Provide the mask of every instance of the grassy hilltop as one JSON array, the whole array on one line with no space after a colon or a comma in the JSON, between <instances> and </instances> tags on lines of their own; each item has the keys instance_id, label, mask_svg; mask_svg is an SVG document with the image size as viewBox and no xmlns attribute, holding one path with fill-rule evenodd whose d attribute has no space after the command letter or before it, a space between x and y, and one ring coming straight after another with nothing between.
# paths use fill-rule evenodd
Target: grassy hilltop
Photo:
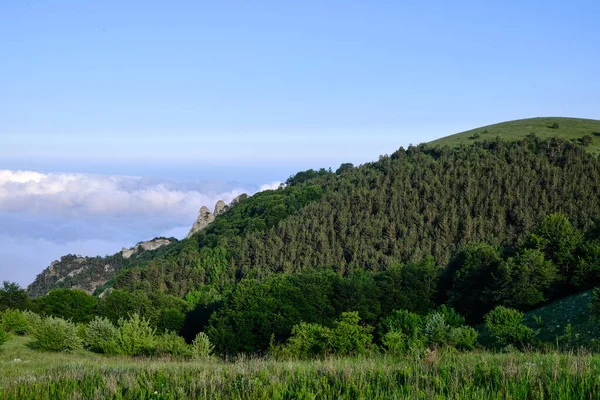
<instances>
[{"instance_id":1,"label":"grassy hilltop","mask_svg":"<svg viewBox=\"0 0 600 400\"><path fill-rule=\"evenodd\" d=\"M430 142L431 145L447 145L452 147L457 146L462 144L467 145L472 143L476 140L489 139L493 139L499 136L504 140L510 141L522 139L532 133L541 138L546 138L557 137L565 140L580 139L585 136L590 136L592 141L587 150L596 154L600 153L600 120L596 120L575 118L553 117L540 117L535 118L516 120L489 125L448 136Z\"/></svg>"}]
</instances>

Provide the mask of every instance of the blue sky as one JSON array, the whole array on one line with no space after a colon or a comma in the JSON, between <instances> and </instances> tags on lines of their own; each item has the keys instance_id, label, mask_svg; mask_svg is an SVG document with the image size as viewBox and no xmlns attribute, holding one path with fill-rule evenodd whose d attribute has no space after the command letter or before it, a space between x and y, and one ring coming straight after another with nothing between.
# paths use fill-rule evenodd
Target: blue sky
<instances>
[{"instance_id":1,"label":"blue sky","mask_svg":"<svg viewBox=\"0 0 600 400\"><path fill-rule=\"evenodd\" d=\"M121 187L93 186L90 182L105 182L100 176L136 176L180 182L222 182L222 187L207 194L200 184L189 198L212 198L239 188L255 191L263 184L284 180L299 169L337 166L343 162L363 163L405 146L499 121L539 116L565 116L600 119L600 24L599 1L454 1L330 1L274 2L16 0L0 2L0 170L43 172L43 190L9 180L17 175L7 175L0 203L0 261L13 240L40 239L61 243L62 252L79 232L89 240L105 240L86 236L89 229L80 228L82 216L63 212L65 191L47 190L46 184L65 183L64 174L82 173L74 182L114 193L138 193ZM115 240L97 252L110 251L121 241L130 244L169 229L191 225L197 206L185 203L189 214L168 216L172 222L126 232L123 237L105 234ZM25 196L41 196L55 206L51 220L28 209L9 209L15 197L22 202ZM27 235L18 225L21 217L24 226L37 222L70 227L68 236L64 229ZM105 214L101 217L107 232L127 230ZM16 254L9 265L0 263L0 276L20 261ZM86 218L99 218L90 207L78 203ZM31 261L31 270L41 270L49 262ZM162 187L154 181L150 188Z\"/></svg>"}]
</instances>

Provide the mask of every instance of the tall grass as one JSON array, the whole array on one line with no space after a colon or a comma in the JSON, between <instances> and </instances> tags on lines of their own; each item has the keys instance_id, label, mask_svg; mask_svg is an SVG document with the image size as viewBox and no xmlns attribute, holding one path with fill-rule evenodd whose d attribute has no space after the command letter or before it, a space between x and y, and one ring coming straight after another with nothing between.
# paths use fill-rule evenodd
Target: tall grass
<instances>
[{"instance_id":1,"label":"tall grass","mask_svg":"<svg viewBox=\"0 0 600 400\"><path fill-rule=\"evenodd\" d=\"M157 359L138 359L119 357L93 356L86 352L70 354L40 353L29 350L21 343L13 344L0 352L0 399L179 399L188 398L221 399L404 399L511 399L600 399L600 356L581 353L552 354L526 353L494 354L485 352L455 353L434 351L401 358L378 356L363 358L346 358L315 361L281 361L247 358L229 362L218 361L180 362ZM17 354L21 361L15 361Z\"/></svg>"}]
</instances>

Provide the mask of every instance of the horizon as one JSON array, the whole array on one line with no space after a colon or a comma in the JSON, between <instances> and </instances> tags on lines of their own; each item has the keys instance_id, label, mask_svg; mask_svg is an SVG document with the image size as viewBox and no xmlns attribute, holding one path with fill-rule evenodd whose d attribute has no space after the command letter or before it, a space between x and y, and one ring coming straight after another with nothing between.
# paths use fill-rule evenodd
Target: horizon
<instances>
[{"instance_id":1,"label":"horizon","mask_svg":"<svg viewBox=\"0 0 600 400\"><path fill-rule=\"evenodd\" d=\"M485 4L469 1L450 5L440 1L416 4L346 2L342 5L317 3L205 4L188 1L173 3L109 1L98 3L28 1L0 5L0 51L10 56L1 65L0 129L0 280L13 280L25 286L52 261L65 254L104 255L163 234L185 235L203 203L244 191L254 193L264 185L276 185L300 170L337 167L345 161L360 165L403 148L490 124L542 116L600 119L596 20L600 4L583 0L575 6L552 2Z\"/></svg>"}]
</instances>

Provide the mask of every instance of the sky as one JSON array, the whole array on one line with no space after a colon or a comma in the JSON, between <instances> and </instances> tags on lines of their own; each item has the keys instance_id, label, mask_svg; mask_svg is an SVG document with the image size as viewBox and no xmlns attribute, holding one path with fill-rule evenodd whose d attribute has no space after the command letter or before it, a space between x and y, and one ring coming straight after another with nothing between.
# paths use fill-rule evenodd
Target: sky
<instances>
[{"instance_id":1,"label":"sky","mask_svg":"<svg viewBox=\"0 0 600 400\"><path fill-rule=\"evenodd\" d=\"M243 192L252 193L277 184L301 169L339 166L343 162L363 163L407 146L495 122L539 116L564 116L600 119L600 89L600 2L596 1L300 1L147 1L13 0L0 2L0 220L0 277L26 285L51 262L64 254L103 255L159 235L185 236L202 205Z\"/></svg>"}]
</instances>

